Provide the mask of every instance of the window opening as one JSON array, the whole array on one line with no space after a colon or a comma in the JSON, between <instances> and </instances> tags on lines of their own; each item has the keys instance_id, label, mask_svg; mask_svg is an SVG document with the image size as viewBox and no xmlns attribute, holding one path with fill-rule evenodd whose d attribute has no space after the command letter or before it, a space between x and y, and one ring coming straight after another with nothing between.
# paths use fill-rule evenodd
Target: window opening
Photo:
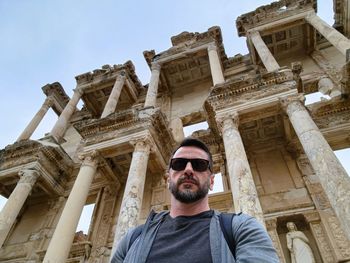
<instances>
[{"instance_id":1,"label":"window opening","mask_svg":"<svg viewBox=\"0 0 350 263\"><path fill-rule=\"evenodd\" d=\"M183 129L185 137L191 136L193 132L201 130L205 130L209 127L207 122L205 121L203 122L202 122L186 126Z\"/></svg>"},{"instance_id":2,"label":"window opening","mask_svg":"<svg viewBox=\"0 0 350 263\"><path fill-rule=\"evenodd\" d=\"M331 97L327 95L325 95L320 92L316 92L314 93L313 93L305 95L305 105L309 105L315 103L315 102L319 102L324 100L328 100L332 98Z\"/></svg>"},{"instance_id":3,"label":"window opening","mask_svg":"<svg viewBox=\"0 0 350 263\"><path fill-rule=\"evenodd\" d=\"M0 196L0 212L2 210L5 205L7 201L7 198L6 198L1 195Z\"/></svg>"},{"instance_id":4,"label":"window opening","mask_svg":"<svg viewBox=\"0 0 350 263\"><path fill-rule=\"evenodd\" d=\"M224 191L223 187L222 174L220 173L216 173L214 179L214 183L213 190L208 193L211 194L222 192Z\"/></svg>"},{"instance_id":5,"label":"window opening","mask_svg":"<svg viewBox=\"0 0 350 263\"><path fill-rule=\"evenodd\" d=\"M347 148L345 149L334 151L335 154L346 171L349 176L350 176L350 148Z\"/></svg>"},{"instance_id":6,"label":"window opening","mask_svg":"<svg viewBox=\"0 0 350 263\"><path fill-rule=\"evenodd\" d=\"M77 227L76 232L81 232L86 235L88 234L89 229L91 222L94 209L95 205L95 203L91 204L88 204L84 206L79 222Z\"/></svg>"}]
</instances>

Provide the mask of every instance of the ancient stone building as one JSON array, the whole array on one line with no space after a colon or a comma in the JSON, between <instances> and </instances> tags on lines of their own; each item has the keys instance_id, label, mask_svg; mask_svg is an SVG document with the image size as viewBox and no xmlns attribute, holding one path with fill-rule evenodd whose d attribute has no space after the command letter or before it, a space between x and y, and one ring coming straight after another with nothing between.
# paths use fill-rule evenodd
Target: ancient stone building
<instances>
[{"instance_id":1,"label":"ancient stone building","mask_svg":"<svg viewBox=\"0 0 350 263\"><path fill-rule=\"evenodd\" d=\"M145 51L144 56L152 73L148 86L141 85L131 61L112 66L106 65L99 69L76 76L77 87L71 99L67 96L62 86L57 82L41 88L48 98L15 143L9 145L0 152L0 194L9 199L0 214L0 262L108 262L113 246L128 229L144 221L151 208L157 211L169 208L169 195L163 178L172 148L184 137L183 127L205 121L210 128L192 134L207 143L214 155L214 173L222 173L224 191L210 196L210 207L223 211L242 211L257 217L266 227L278 252L281 262L291 262L287 242L287 222L292 222L308 239L316 262L350 262L350 178L332 151L350 146L350 90L349 73L350 0L334 0L335 24L332 28L316 15L317 5L316 0L283 0L259 8L237 18L236 23L239 35L247 39L249 54L226 57L220 27L213 27L202 33L182 33L171 38L172 47L162 52ZM47 136L39 140L29 139L50 106L60 117ZM96 203L88 235L75 232L83 206ZM318 91L330 95L331 99L304 106L304 96ZM79 99L85 104L80 111L76 107Z\"/></svg>"}]
</instances>

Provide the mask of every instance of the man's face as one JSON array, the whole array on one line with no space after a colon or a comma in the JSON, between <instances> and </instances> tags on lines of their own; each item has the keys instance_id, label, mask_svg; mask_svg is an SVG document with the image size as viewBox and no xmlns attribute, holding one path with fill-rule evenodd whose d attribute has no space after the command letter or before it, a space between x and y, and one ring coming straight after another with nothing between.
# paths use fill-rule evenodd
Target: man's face
<instances>
[{"instance_id":1,"label":"man's face","mask_svg":"<svg viewBox=\"0 0 350 263\"><path fill-rule=\"evenodd\" d=\"M204 171L200 172L193 169L191 162L188 162L183 170L180 171L174 170L170 168L168 178L169 188L174 197L179 201L183 203L190 203L195 202L205 197L208 193L209 189L212 190L213 185L214 181L214 176L208 168ZM201 149L196 147L190 146L185 146L178 149L172 158L203 159L209 161L209 157L207 153Z\"/></svg>"}]
</instances>

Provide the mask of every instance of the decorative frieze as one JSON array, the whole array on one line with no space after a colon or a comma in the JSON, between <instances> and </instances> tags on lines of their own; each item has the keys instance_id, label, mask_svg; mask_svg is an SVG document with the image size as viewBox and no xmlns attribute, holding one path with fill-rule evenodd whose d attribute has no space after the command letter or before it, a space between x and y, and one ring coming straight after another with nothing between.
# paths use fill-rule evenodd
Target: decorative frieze
<instances>
[{"instance_id":1,"label":"decorative frieze","mask_svg":"<svg viewBox=\"0 0 350 263\"><path fill-rule=\"evenodd\" d=\"M310 10L317 10L317 1L313 0L283 0L281 1L276 1L269 5L265 5L258 8L254 11L244 14L238 17L236 21L236 25L239 36L245 36L248 30L255 27L265 24L271 23L284 18L299 14L303 11Z\"/></svg>"}]
</instances>

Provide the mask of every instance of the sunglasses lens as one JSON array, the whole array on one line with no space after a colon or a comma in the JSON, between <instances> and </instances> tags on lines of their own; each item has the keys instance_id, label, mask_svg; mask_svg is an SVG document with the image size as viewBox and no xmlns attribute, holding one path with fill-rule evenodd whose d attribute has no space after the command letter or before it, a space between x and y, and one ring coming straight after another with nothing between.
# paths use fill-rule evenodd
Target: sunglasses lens
<instances>
[{"instance_id":1,"label":"sunglasses lens","mask_svg":"<svg viewBox=\"0 0 350 263\"><path fill-rule=\"evenodd\" d=\"M184 170L186 166L188 161L187 159L179 158L175 158L171 160L171 165L170 165L173 170L178 171Z\"/></svg>"},{"instance_id":2,"label":"sunglasses lens","mask_svg":"<svg viewBox=\"0 0 350 263\"><path fill-rule=\"evenodd\" d=\"M200 159L195 159L177 158L173 158L170 165L171 169L175 170L176 171L180 171L184 170L188 162L190 162L192 166L192 167L195 171L202 172L206 171L209 167L209 162L208 160Z\"/></svg>"},{"instance_id":3,"label":"sunglasses lens","mask_svg":"<svg viewBox=\"0 0 350 263\"><path fill-rule=\"evenodd\" d=\"M193 168L193 169L199 172L203 172L207 170L209 162L207 160L201 159L193 159L191 160L191 164Z\"/></svg>"}]
</instances>

